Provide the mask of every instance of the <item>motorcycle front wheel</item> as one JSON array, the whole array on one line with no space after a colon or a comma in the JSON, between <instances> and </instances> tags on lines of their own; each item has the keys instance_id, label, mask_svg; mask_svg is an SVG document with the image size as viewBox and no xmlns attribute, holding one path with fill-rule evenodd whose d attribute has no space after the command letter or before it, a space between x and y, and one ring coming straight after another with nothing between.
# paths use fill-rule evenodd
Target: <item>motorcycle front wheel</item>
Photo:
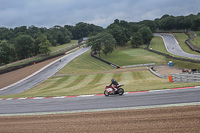
<instances>
[{"instance_id":1,"label":"motorcycle front wheel","mask_svg":"<svg viewBox=\"0 0 200 133\"><path fill-rule=\"evenodd\" d=\"M105 96L109 96L109 91L108 93L105 89L104 94Z\"/></svg>"},{"instance_id":2,"label":"motorcycle front wheel","mask_svg":"<svg viewBox=\"0 0 200 133\"><path fill-rule=\"evenodd\" d=\"M123 95L124 91L124 89L123 88L119 88L118 90L118 94L121 95Z\"/></svg>"}]
</instances>

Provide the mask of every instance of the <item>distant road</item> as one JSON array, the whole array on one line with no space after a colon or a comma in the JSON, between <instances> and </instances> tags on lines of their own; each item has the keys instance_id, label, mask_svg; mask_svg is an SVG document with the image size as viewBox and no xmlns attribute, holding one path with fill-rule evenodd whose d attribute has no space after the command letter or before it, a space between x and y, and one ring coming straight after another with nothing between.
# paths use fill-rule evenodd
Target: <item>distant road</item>
<instances>
[{"instance_id":1,"label":"distant road","mask_svg":"<svg viewBox=\"0 0 200 133\"><path fill-rule=\"evenodd\" d=\"M2 89L1 91L0 89L0 95L9 95L14 94L21 93L27 90L32 88L42 82L48 78L52 76L62 68L68 63L75 58L88 51L89 49L90 51L90 47L85 47L87 48L83 48L67 55L66 55L59 60L56 61L50 65L45 68L43 68L43 70L39 72L37 72L32 76L23 80L20 82L10 86Z\"/></svg>"},{"instance_id":2,"label":"distant road","mask_svg":"<svg viewBox=\"0 0 200 133\"><path fill-rule=\"evenodd\" d=\"M169 34L153 34L156 36L160 36L162 37L166 48L168 52L174 55L185 57L189 58L196 59L200 60L200 55L196 55L187 53L182 50L174 36Z\"/></svg>"}]
</instances>

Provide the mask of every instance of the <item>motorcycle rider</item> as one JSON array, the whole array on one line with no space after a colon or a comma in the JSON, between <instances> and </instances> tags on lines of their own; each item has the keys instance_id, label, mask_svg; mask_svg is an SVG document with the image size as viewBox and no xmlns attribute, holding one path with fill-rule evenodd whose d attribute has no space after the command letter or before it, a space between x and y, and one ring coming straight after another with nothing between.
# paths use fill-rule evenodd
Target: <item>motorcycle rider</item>
<instances>
[{"instance_id":1,"label":"motorcycle rider","mask_svg":"<svg viewBox=\"0 0 200 133\"><path fill-rule=\"evenodd\" d=\"M119 85L117 81L112 78L111 81L110 87L113 83L114 91L117 91L117 87L116 89L117 85Z\"/></svg>"}]
</instances>

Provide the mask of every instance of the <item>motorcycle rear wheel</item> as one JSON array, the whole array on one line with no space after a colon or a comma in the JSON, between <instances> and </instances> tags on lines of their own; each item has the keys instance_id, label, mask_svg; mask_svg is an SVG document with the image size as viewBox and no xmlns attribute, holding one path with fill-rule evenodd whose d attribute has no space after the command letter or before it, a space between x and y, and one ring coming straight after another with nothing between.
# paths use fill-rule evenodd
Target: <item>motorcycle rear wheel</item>
<instances>
[{"instance_id":1,"label":"motorcycle rear wheel","mask_svg":"<svg viewBox=\"0 0 200 133\"><path fill-rule=\"evenodd\" d=\"M118 94L121 95L123 95L124 91L124 89L123 88L119 88L118 90Z\"/></svg>"},{"instance_id":2,"label":"motorcycle rear wheel","mask_svg":"<svg viewBox=\"0 0 200 133\"><path fill-rule=\"evenodd\" d=\"M105 96L109 96L109 91L108 93L105 89L104 94Z\"/></svg>"}]
</instances>

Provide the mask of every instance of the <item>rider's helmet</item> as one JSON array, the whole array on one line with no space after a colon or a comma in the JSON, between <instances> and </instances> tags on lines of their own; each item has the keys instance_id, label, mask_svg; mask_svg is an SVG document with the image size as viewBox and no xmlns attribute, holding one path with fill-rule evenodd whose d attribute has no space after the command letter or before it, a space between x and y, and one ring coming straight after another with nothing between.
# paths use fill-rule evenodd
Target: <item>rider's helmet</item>
<instances>
[{"instance_id":1,"label":"rider's helmet","mask_svg":"<svg viewBox=\"0 0 200 133\"><path fill-rule=\"evenodd\" d=\"M114 82L115 81L112 77L111 81Z\"/></svg>"}]
</instances>

